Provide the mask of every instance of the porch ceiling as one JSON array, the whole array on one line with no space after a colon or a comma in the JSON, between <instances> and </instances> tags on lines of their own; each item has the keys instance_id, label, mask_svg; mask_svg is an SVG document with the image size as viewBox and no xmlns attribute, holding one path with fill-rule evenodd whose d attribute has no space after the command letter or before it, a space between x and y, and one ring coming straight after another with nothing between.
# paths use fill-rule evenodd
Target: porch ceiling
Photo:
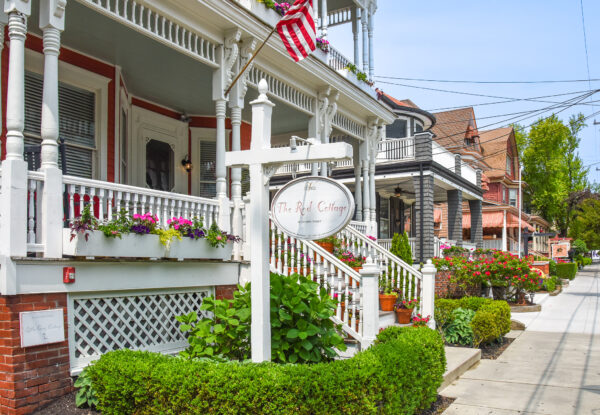
<instances>
[{"instance_id":1,"label":"porch ceiling","mask_svg":"<svg viewBox=\"0 0 600 415\"><path fill-rule=\"evenodd\" d=\"M176 111L193 115L215 115L215 105L212 99L212 69L205 65L109 18L75 1L67 3L65 30L61 37L62 45L111 64L120 66L128 91L138 97L172 109ZM280 102L276 102L273 114L273 135L307 128L308 116ZM41 31L38 25L39 17L39 2L32 2L32 14L28 21L28 30L41 36ZM259 95L251 87L246 96L246 107L241 117L246 121L251 122L251 112L249 103Z\"/></svg>"},{"instance_id":2,"label":"porch ceiling","mask_svg":"<svg viewBox=\"0 0 600 415\"><path fill-rule=\"evenodd\" d=\"M377 179L376 186L377 190L383 197L397 196L394 191L399 187L402 191L400 197L406 202L412 203L415 199L415 187L413 177L407 176L406 177L388 178L381 180ZM434 178L434 203L443 203L448 201L447 191L455 189L452 185L438 179L439 178ZM463 200L473 199L472 195L462 192L462 196Z\"/></svg>"}]
</instances>

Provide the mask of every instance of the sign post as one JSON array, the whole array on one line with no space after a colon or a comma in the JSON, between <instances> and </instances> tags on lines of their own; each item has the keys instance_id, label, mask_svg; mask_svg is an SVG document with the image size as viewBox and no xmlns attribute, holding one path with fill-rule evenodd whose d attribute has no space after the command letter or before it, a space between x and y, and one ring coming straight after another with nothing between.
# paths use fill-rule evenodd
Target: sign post
<instances>
[{"instance_id":1,"label":"sign post","mask_svg":"<svg viewBox=\"0 0 600 415\"><path fill-rule=\"evenodd\" d=\"M286 163L316 162L351 159L353 155L353 147L346 143L325 144L302 146L293 151L289 148L271 148L271 118L273 105L267 98L268 84L264 79L258 83L259 97L252 103L252 129L251 150L226 152L225 163L227 167L238 167L249 166L250 180L250 207L247 217L250 221L251 255L251 351L253 362L271 361L271 355L269 259L269 180L279 166Z\"/></svg>"}]
</instances>

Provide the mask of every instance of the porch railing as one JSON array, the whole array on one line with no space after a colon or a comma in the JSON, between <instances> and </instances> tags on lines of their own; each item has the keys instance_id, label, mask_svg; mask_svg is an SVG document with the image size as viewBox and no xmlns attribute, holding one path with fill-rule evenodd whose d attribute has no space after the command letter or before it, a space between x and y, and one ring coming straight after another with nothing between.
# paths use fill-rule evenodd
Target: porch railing
<instances>
[{"instance_id":1,"label":"porch railing","mask_svg":"<svg viewBox=\"0 0 600 415\"><path fill-rule=\"evenodd\" d=\"M44 182L45 176L43 172L33 171L28 171L27 180L27 253L43 252L44 248L42 241L42 211L41 207Z\"/></svg>"},{"instance_id":2,"label":"porch railing","mask_svg":"<svg viewBox=\"0 0 600 415\"><path fill-rule=\"evenodd\" d=\"M211 226L213 222L217 220L219 211L218 201L210 199L131 186L65 175L63 177L64 191L67 195L68 211L69 218L73 218L79 214L84 201L92 203L94 216L101 220L110 220L122 209L131 214L151 213L158 216L161 224L166 225L167 220L173 217L197 218L202 219L205 226Z\"/></svg>"},{"instance_id":3,"label":"porch railing","mask_svg":"<svg viewBox=\"0 0 600 415\"><path fill-rule=\"evenodd\" d=\"M329 66L336 71L340 71L344 69L349 65L352 64L352 61L344 56L341 52L334 48L330 44L329 53Z\"/></svg>"},{"instance_id":4,"label":"porch railing","mask_svg":"<svg viewBox=\"0 0 600 415\"><path fill-rule=\"evenodd\" d=\"M414 159L414 137L407 137L409 138L391 139L379 142L378 154L376 159L378 163L393 162L401 160L409 160Z\"/></svg>"}]
</instances>

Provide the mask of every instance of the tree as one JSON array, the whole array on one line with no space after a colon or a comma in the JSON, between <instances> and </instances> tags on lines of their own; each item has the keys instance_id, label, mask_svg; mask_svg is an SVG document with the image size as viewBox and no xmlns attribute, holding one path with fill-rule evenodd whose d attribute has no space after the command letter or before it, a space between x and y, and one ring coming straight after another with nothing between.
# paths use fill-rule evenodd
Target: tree
<instances>
[{"instance_id":1,"label":"tree","mask_svg":"<svg viewBox=\"0 0 600 415\"><path fill-rule=\"evenodd\" d=\"M571 231L571 236L575 238L583 240L586 244L587 248L591 250L595 250L600 249L600 200L590 198L582 202L575 210L575 214Z\"/></svg>"}]
</instances>

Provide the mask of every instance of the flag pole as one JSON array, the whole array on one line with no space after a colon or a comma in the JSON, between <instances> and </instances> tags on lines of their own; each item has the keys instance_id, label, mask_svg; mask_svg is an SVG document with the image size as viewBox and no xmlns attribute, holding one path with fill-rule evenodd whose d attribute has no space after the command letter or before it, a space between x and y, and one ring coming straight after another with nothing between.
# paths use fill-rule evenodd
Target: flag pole
<instances>
[{"instance_id":1,"label":"flag pole","mask_svg":"<svg viewBox=\"0 0 600 415\"><path fill-rule=\"evenodd\" d=\"M277 28L278 27L274 27L267 37L260 46L255 52L231 83L229 87L227 89L225 93L225 98L229 94L232 88L246 70L250 64L255 58L270 38L275 32Z\"/></svg>"}]
</instances>

